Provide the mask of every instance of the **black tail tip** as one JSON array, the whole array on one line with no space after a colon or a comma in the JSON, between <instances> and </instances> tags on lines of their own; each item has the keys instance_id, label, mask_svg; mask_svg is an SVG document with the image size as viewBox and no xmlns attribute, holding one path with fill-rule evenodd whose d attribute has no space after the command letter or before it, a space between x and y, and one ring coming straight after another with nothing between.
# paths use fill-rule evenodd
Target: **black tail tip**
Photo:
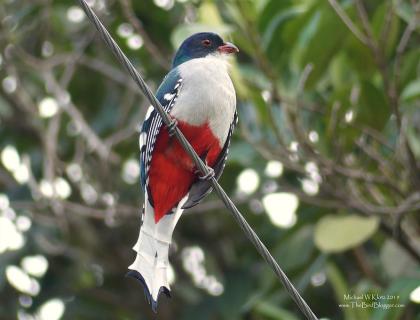
<instances>
[{"instance_id":1,"label":"black tail tip","mask_svg":"<svg viewBox=\"0 0 420 320\"><path fill-rule=\"evenodd\" d=\"M157 313L158 301L161 294L163 293L169 298L171 298L171 295L169 289L165 287L164 286L160 287L159 291L156 302L151 294L147 285L142 275L137 271L133 270L129 270L126 274L126 277L131 277L136 279L142 284L144 291L145 297L147 301L151 306L152 310L155 314Z\"/></svg>"}]
</instances>

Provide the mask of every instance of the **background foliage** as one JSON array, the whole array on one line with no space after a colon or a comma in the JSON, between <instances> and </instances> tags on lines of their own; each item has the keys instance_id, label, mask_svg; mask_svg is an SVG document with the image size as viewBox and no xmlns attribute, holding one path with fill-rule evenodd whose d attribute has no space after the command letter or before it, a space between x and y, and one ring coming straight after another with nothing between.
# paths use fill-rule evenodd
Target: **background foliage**
<instances>
[{"instance_id":1,"label":"background foliage","mask_svg":"<svg viewBox=\"0 0 420 320\"><path fill-rule=\"evenodd\" d=\"M151 86L155 89L170 67L170 59L180 42L193 31L210 30L220 33L242 50L231 67L238 98L239 120L228 164L221 182L319 318L338 319L411 319L418 318L420 275L419 219L420 201L420 4L414 0L383 1L379 0L269 0L241 1L159 0L149 1L111 0L88 1ZM135 255L131 249L137 237L142 198L138 181L138 145L136 129L144 115L147 102L115 60L73 0L2 0L0 7L0 96L0 319L149 319L154 317L144 299L141 285L123 276ZM170 259L175 279L172 299L161 298L157 319L299 319L303 316L214 195L184 215L176 230ZM380 301L405 305L392 308L340 308L346 294L399 295L398 299Z\"/></svg>"}]
</instances>

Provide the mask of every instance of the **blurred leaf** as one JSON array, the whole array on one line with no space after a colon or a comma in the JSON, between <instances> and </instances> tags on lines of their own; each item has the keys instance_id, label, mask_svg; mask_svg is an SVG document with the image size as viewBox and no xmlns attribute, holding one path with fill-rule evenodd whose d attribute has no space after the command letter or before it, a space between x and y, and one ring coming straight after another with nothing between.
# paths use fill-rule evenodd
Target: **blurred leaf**
<instances>
[{"instance_id":1,"label":"blurred leaf","mask_svg":"<svg viewBox=\"0 0 420 320\"><path fill-rule=\"evenodd\" d=\"M404 313L408 314L407 310L409 306L409 295L414 289L420 285L420 277L404 277L397 279L385 290L380 294L384 296L389 297L389 299L381 300L384 304L397 304L404 305L404 307L396 307L396 306L388 308L385 307L381 308L375 308L371 316L370 320L387 320L402 319ZM413 314L417 314L417 319L418 319L419 312ZM417 305L417 312L419 309Z\"/></svg>"},{"instance_id":2,"label":"blurred leaf","mask_svg":"<svg viewBox=\"0 0 420 320\"><path fill-rule=\"evenodd\" d=\"M334 264L328 263L326 269L327 277L332 286L334 290L336 301L337 304L341 304L345 302L344 300L344 296L351 293L348 284L343 276ZM344 320L363 320L368 318L361 317L362 312L358 312L358 309L349 307L349 308L344 307L340 309L344 314Z\"/></svg>"},{"instance_id":3,"label":"blurred leaf","mask_svg":"<svg viewBox=\"0 0 420 320\"><path fill-rule=\"evenodd\" d=\"M281 40L281 35L284 27L286 23L295 17L301 11L294 8L290 8L290 9L278 12L276 16L264 32L262 43L263 46L271 57L274 63L277 61L273 58L277 55L277 60L279 54L283 53L286 49L285 44Z\"/></svg>"},{"instance_id":4,"label":"blurred leaf","mask_svg":"<svg viewBox=\"0 0 420 320\"><path fill-rule=\"evenodd\" d=\"M418 79L411 82L406 86L401 94L401 99L404 101L408 101L415 98L419 98L420 96L420 79Z\"/></svg>"},{"instance_id":5,"label":"blurred leaf","mask_svg":"<svg viewBox=\"0 0 420 320\"><path fill-rule=\"evenodd\" d=\"M244 142L238 142L234 144L233 144L230 150L229 155L230 153L229 160L229 161L241 163L244 167L249 166L252 161L253 157L254 159L255 154L250 148L249 150L248 144Z\"/></svg>"},{"instance_id":6,"label":"blurred leaf","mask_svg":"<svg viewBox=\"0 0 420 320\"><path fill-rule=\"evenodd\" d=\"M258 23L259 30L263 33L269 28L269 24L274 20L276 20L276 16L280 13L287 8L291 6L292 2L293 1L287 0L281 1L273 0L269 0L263 9L259 16Z\"/></svg>"},{"instance_id":7,"label":"blurred leaf","mask_svg":"<svg viewBox=\"0 0 420 320\"><path fill-rule=\"evenodd\" d=\"M385 55L389 55L394 52L395 46L397 42L399 34L400 19L395 15L392 14L389 26L385 26L386 20L390 10L393 5L390 1L384 1L380 6L376 8L372 23L372 27L374 35L379 41L385 28L390 28L386 39L385 40Z\"/></svg>"},{"instance_id":8,"label":"blurred leaf","mask_svg":"<svg viewBox=\"0 0 420 320\"><path fill-rule=\"evenodd\" d=\"M350 152L354 151L354 142L360 132L345 122L346 112L354 112L351 103L350 98L353 86L353 84L348 84L340 87L336 88L329 98L328 105L328 116L325 121L327 122L326 135L320 138L321 141L325 140L325 150L329 152L327 154L333 155L337 153L337 148ZM332 140L336 143L331 144Z\"/></svg>"},{"instance_id":9,"label":"blurred leaf","mask_svg":"<svg viewBox=\"0 0 420 320\"><path fill-rule=\"evenodd\" d=\"M360 125L364 125L369 126L376 129L380 131L384 128L391 114L390 107L386 99L383 91L379 89L371 83L367 81L362 81L361 86L360 101L356 113L355 121Z\"/></svg>"},{"instance_id":10,"label":"blurred leaf","mask_svg":"<svg viewBox=\"0 0 420 320\"><path fill-rule=\"evenodd\" d=\"M245 104L240 105L240 113L244 122L242 123L246 124L249 129L253 130L254 128L257 129L261 123L269 123L269 119L270 115L269 108L275 107L266 103L262 97L262 93L257 89L253 90L252 88L249 88L247 93L250 98L252 98L253 105Z\"/></svg>"},{"instance_id":11,"label":"blurred leaf","mask_svg":"<svg viewBox=\"0 0 420 320\"><path fill-rule=\"evenodd\" d=\"M313 228L310 226L304 226L294 233L285 241L280 244L278 248L276 248L274 253L277 260L281 262L282 267L286 270L291 270L299 267L306 264L313 253L314 247L312 240L313 236Z\"/></svg>"},{"instance_id":12,"label":"blurred leaf","mask_svg":"<svg viewBox=\"0 0 420 320\"><path fill-rule=\"evenodd\" d=\"M355 81L354 77L349 77L349 74L351 74L351 66L348 61L346 54L343 52L338 54L333 58L331 62L329 71L330 71L331 80L337 91L343 88L349 88ZM348 96L347 94L346 99L348 101L349 94Z\"/></svg>"},{"instance_id":13,"label":"blurred leaf","mask_svg":"<svg viewBox=\"0 0 420 320\"><path fill-rule=\"evenodd\" d=\"M415 13L410 3L405 1L393 1L396 5L396 9L397 15L403 19L406 23L410 23L415 16Z\"/></svg>"},{"instance_id":14,"label":"blurred leaf","mask_svg":"<svg viewBox=\"0 0 420 320\"><path fill-rule=\"evenodd\" d=\"M295 16L293 20L289 21L285 26L282 35L282 37L287 45L291 46L296 44L296 42L303 44L307 43L309 41L309 37L313 34L315 30L309 30L318 24L319 15L315 13L319 2L315 1L306 1L297 8L301 14Z\"/></svg>"},{"instance_id":15,"label":"blurred leaf","mask_svg":"<svg viewBox=\"0 0 420 320\"><path fill-rule=\"evenodd\" d=\"M412 111L410 115L410 119L411 119L406 129L407 135L407 139L412 150L416 157L420 157L420 139L419 141L420 128L418 124L420 123L420 111L417 109Z\"/></svg>"},{"instance_id":16,"label":"blurred leaf","mask_svg":"<svg viewBox=\"0 0 420 320\"><path fill-rule=\"evenodd\" d=\"M418 78L418 71L417 71L420 66L420 48L414 48L408 51L403 55L401 63L401 72L400 81L399 86L400 84L399 90L404 90L407 84Z\"/></svg>"},{"instance_id":17,"label":"blurred leaf","mask_svg":"<svg viewBox=\"0 0 420 320\"><path fill-rule=\"evenodd\" d=\"M242 312L242 308L243 306L251 296L253 294L252 279L247 271L236 270L228 273L225 277L226 281L225 291L217 300L217 304L218 308L223 315L224 319L239 319ZM226 299L227 296L230 299Z\"/></svg>"},{"instance_id":18,"label":"blurred leaf","mask_svg":"<svg viewBox=\"0 0 420 320\"><path fill-rule=\"evenodd\" d=\"M327 215L320 219L315 226L314 241L319 250L326 252L341 252L357 246L359 245L371 237L376 231L379 225L379 220L375 217L362 217L354 215L348 216Z\"/></svg>"},{"instance_id":19,"label":"blurred leaf","mask_svg":"<svg viewBox=\"0 0 420 320\"><path fill-rule=\"evenodd\" d=\"M198 18L200 22L206 25L210 26L214 26L218 27L219 26L224 25L223 21L220 16L217 6L212 2L208 1L204 1L201 5L198 10Z\"/></svg>"},{"instance_id":20,"label":"blurred leaf","mask_svg":"<svg viewBox=\"0 0 420 320\"><path fill-rule=\"evenodd\" d=\"M377 70L373 54L369 48L354 37L349 37L349 38L345 46L345 50L342 52L347 56L346 62L351 69L353 69L352 75L356 75L362 79L370 79Z\"/></svg>"},{"instance_id":21,"label":"blurred leaf","mask_svg":"<svg viewBox=\"0 0 420 320\"><path fill-rule=\"evenodd\" d=\"M384 269L391 278L395 279L402 276L414 276L416 273L417 264L412 258L412 257L402 250L400 246L392 240L387 240L383 246L381 250L380 255L381 262L384 267ZM417 276L420 277L420 271L417 269Z\"/></svg>"},{"instance_id":22,"label":"blurred leaf","mask_svg":"<svg viewBox=\"0 0 420 320\"><path fill-rule=\"evenodd\" d=\"M302 69L309 63L313 64L313 70L310 74L306 83L306 86L310 88L314 87L323 75L333 57L340 49L343 45L348 34L346 27L326 2L320 9L320 15L318 23L314 28L316 30L310 40L303 54L300 65Z\"/></svg>"}]
</instances>

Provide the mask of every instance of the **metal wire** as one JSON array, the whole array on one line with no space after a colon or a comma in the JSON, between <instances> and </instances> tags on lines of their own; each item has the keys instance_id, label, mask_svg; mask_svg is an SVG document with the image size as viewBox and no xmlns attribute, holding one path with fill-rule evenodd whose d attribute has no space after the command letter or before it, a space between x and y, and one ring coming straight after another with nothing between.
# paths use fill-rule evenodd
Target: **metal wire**
<instances>
[{"instance_id":1,"label":"metal wire","mask_svg":"<svg viewBox=\"0 0 420 320\"><path fill-rule=\"evenodd\" d=\"M213 188L241 228L260 254L268 264L282 283L303 314L305 315L307 319L314 320L318 319L285 274L262 242L230 199L214 177L210 180ZM92 10L84 0L78 0L84 11L88 17L95 26L103 39L122 65L123 65L148 99L153 107L155 108L167 126L171 124L171 119L168 114L164 111L162 106L156 98L140 75L113 39L109 33ZM185 150L193 160L195 164L203 175L207 175L211 172L199 157L185 137L179 129L175 128L175 135Z\"/></svg>"}]
</instances>

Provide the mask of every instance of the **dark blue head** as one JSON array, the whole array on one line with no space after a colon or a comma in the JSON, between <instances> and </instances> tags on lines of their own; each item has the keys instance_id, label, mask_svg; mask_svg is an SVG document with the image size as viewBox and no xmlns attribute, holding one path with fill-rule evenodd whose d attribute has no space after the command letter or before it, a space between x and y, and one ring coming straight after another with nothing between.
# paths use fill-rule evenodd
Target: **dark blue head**
<instances>
[{"instance_id":1,"label":"dark blue head","mask_svg":"<svg viewBox=\"0 0 420 320\"><path fill-rule=\"evenodd\" d=\"M224 42L222 38L218 35L214 33L208 32L204 32L200 33L196 33L188 38L182 43L175 56L173 62L173 68L189 60L197 58L202 58L214 53L229 54L234 53L239 51L237 47L232 44L228 42Z\"/></svg>"}]
</instances>

